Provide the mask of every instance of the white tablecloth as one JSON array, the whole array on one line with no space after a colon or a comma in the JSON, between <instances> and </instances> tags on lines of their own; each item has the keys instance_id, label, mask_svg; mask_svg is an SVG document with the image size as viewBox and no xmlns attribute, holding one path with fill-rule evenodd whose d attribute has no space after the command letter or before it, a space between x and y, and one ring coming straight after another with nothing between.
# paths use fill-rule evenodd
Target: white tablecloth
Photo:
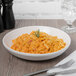
<instances>
[{"instance_id":1,"label":"white tablecloth","mask_svg":"<svg viewBox=\"0 0 76 76\"><path fill-rule=\"evenodd\" d=\"M72 66L66 69L57 69L48 71L48 73L50 73L54 71L54 72L59 70L60 71L68 70L72 69L76 69L76 51L75 51L67 57L57 64L58 65L65 63L70 60L73 59L75 62ZM55 75L58 76L76 76L76 73L72 74L62 75Z\"/></svg>"}]
</instances>

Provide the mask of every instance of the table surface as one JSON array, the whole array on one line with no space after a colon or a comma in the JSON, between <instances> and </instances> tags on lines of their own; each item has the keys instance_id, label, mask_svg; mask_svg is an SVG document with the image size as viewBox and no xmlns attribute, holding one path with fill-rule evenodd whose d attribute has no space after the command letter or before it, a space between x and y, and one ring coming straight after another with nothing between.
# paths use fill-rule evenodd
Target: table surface
<instances>
[{"instance_id":1,"label":"table surface","mask_svg":"<svg viewBox=\"0 0 76 76\"><path fill-rule=\"evenodd\" d=\"M31 61L20 59L14 56L7 52L7 50L3 47L2 43L2 39L4 35L10 31L12 30L7 30L5 31L4 32L0 34L0 76L22 76L27 73L33 72L43 69L48 68L55 65L56 64L67 56L71 53L76 49L76 33L70 34L69 34L72 40L71 46L69 48L65 53L60 56L56 58L45 61L41 61L37 62ZM37 25L50 26L60 28L65 25L66 25L66 22L63 20L16 20L16 27L14 28L18 28L24 26L32 26ZM76 20L74 23L75 26L76 22Z\"/></svg>"}]
</instances>

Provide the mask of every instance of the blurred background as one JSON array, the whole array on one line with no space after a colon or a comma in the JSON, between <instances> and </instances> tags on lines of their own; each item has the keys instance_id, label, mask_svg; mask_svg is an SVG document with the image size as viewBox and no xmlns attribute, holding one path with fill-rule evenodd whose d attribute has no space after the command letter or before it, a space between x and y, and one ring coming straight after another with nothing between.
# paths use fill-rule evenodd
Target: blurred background
<instances>
[{"instance_id":1,"label":"blurred background","mask_svg":"<svg viewBox=\"0 0 76 76\"><path fill-rule=\"evenodd\" d=\"M60 8L62 0L14 0L13 8L16 20L17 19L61 19L62 18L61 13L61 6Z\"/></svg>"}]
</instances>

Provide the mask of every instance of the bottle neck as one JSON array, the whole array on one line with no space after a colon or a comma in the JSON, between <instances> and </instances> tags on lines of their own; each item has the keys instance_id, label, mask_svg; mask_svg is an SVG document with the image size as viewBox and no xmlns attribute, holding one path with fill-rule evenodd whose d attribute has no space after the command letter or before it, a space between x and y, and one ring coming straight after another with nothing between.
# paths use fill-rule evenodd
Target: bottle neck
<instances>
[{"instance_id":1,"label":"bottle neck","mask_svg":"<svg viewBox=\"0 0 76 76\"><path fill-rule=\"evenodd\" d=\"M0 3L0 13L1 11L2 3Z\"/></svg>"},{"instance_id":2,"label":"bottle neck","mask_svg":"<svg viewBox=\"0 0 76 76\"><path fill-rule=\"evenodd\" d=\"M5 7L12 7L13 3L12 2L10 3L6 3L2 4L4 8Z\"/></svg>"},{"instance_id":3,"label":"bottle neck","mask_svg":"<svg viewBox=\"0 0 76 76\"><path fill-rule=\"evenodd\" d=\"M3 5L4 4L13 2L13 0L2 0Z\"/></svg>"},{"instance_id":4,"label":"bottle neck","mask_svg":"<svg viewBox=\"0 0 76 76\"><path fill-rule=\"evenodd\" d=\"M2 0L0 0L0 8L2 5Z\"/></svg>"}]
</instances>

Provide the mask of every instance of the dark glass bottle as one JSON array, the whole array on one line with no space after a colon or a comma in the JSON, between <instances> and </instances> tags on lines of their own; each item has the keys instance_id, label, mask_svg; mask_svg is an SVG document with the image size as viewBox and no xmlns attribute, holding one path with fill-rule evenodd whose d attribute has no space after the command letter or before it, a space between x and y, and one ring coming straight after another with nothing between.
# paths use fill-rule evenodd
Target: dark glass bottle
<instances>
[{"instance_id":1,"label":"dark glass bottle","mask_svg":"<svg viewBox=\"0 0 76 76\"><path fill-rule=\"evenodd\" d=\"M2 1L0 0L0 33L4 31L3 24L2 18L1 15L1 9Z\"/></svg>"},{"instance_id":2,"label":"dark glass bottle","mask_svg":"<svg viewBox=\"0 0 76 76\"><path fill-rule=\"evenodd\" d=\"M2 0L3 6L3 10L2 17L4 25L4 28L7 29L11 29L15 27L15 21L13 12L12 7L13 3L11 2L14 0Z\"/></svg>"}]
</instances>

